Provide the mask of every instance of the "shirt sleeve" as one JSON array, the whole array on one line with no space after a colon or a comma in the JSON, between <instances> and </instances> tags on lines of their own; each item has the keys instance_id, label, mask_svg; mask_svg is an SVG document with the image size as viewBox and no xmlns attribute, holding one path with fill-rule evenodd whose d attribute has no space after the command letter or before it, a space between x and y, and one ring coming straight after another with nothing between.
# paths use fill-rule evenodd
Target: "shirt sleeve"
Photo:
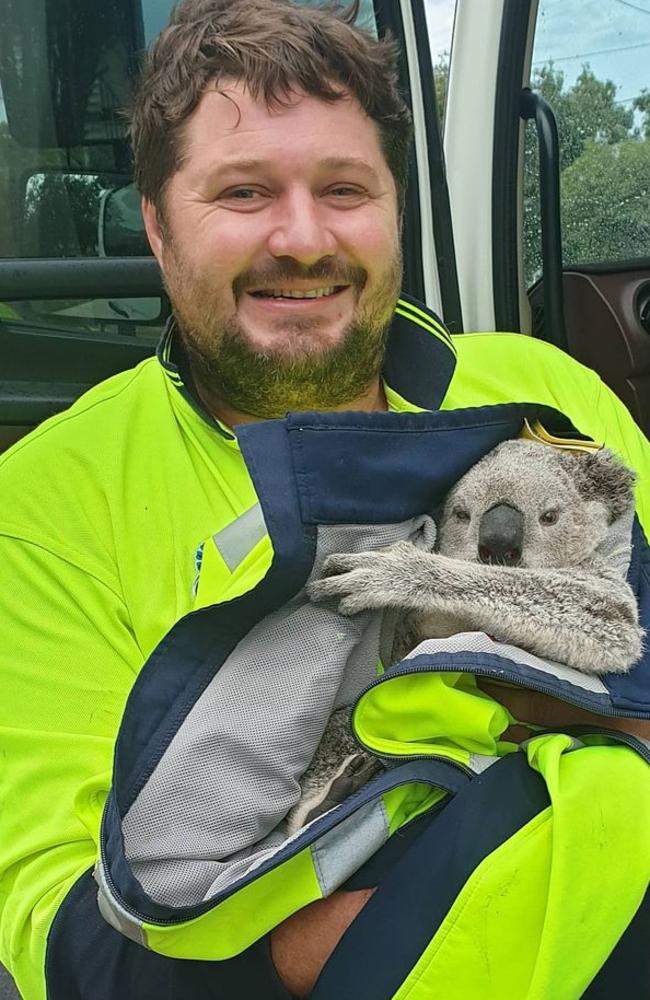
<instances>
[{"instance_id":1,"label":"shirt sleeve","mask_svg":"<svg viewBox=\"0 0 650 1000\"><path fill-rule=\"evenodd\" d=\"M272 964L267 937L233 959L218 963L172 959L146 950L108 926L99 913L92 870L97 857L101 816L111 782L114 745L124 706L143 661L117 581L85 556L53 543L42 544L17 529L0 528L0 637L0 675L3 683L0 704L0 960L12 974L24 1000L202 1000L242 996L278 1000L290 1000Z\"/></svg>"}]
</instances>

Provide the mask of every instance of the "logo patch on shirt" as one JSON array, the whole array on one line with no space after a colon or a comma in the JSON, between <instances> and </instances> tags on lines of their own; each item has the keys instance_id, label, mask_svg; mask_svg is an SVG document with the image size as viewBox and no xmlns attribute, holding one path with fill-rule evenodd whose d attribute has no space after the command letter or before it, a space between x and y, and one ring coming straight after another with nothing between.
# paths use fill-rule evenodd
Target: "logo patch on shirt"
<instances>
[{"instance_id":1,"label":"logo patch on shirt","mask_svg":"<svg viewBox=\"0 0 650 1000\"><path fill-rule=\"evenodd\" d=\"M195 597L197 596L201 568L203 561L205 542L201 542L198 546L195 553L194 558L195 576L192 587L192 596Z\"/></svg>"}]
</instances>

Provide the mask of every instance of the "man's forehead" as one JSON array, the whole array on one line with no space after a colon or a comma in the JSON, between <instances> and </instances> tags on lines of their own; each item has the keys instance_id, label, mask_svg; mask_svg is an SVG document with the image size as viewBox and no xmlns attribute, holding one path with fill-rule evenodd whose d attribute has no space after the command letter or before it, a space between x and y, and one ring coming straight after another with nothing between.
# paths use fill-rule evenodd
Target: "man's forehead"
<instances>
[{"instance_id":1,"label":"man's forehead","mask_svg":"<svg viewBox=\"0 0 650 1000\"><path fill-rule=\"evenodd\" d=\"M215 171L222 175L248 173L254 174L271 172L278 167L277 161L271 158L259 157L222 156L215 157L213 166ZM312 159L311 165L315 171L332 172L351 170L377 179L377 171L372 162L360 156L329 156Z\"/></svg>"},{"instance_id":2,"label":"man's forehead","mask_svg":"<svg viewBox=\"0 0 650 1000\"><path fill-rule=\"evenodd\" d=\"M236 81L228 81L205 90L197 107L186 123L184 134L185 158L215 159L215 163L243 167L260 166L275 146L297 147L310 144L319 149L319 157L325 169L354 165L371 170L377 167L377 155L383 160L377 126L366 114L354 97L346 95L336 102L327 102L308 94L296 93L288 97L286 106L268 105L262 97L255 99L243 85ZM335 150L336 137L345 132L345 155Z\"/></svg>"}]
</instances>

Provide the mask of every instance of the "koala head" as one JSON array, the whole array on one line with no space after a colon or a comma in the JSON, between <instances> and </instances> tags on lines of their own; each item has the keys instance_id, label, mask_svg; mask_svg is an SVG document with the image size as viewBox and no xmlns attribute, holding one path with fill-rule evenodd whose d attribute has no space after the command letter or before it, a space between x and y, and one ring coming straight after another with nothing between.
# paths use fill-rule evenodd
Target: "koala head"
<instances>
[{"instance_id":1,"label":"koala head","mask_svg":"<svg viewBox=\"0 0 650 1000\"><path fill-rule=\"evenodd\" d=\"M440 522L436 549L444 555L468 561L537 568L577 565L590 557L606 535L610 524L629 510L633 502L634 474L607 449L585 452L570 452L526 440L512 439L496 447L465 474L447 496Z\"/></svg>"}]
</instances>

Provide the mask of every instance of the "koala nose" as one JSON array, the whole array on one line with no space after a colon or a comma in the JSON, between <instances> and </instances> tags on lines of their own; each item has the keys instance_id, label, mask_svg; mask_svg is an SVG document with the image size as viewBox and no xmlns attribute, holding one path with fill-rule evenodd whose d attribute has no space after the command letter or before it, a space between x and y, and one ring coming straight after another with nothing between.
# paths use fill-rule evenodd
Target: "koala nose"
<instances>
[{"instance_id":1,"label":"koala nose","mask_svg":"<svg viewBox=\"0 0 650 1000\"><path fill-rule=\"evenodd\" d=\"M514 566L519 564L521 560L523 536L523 516L521 512L507 504L498 504L486 511L481 519L479 528L478 551L480 562L492 564L496 563Z\"/></svg>"}]
</instances>

